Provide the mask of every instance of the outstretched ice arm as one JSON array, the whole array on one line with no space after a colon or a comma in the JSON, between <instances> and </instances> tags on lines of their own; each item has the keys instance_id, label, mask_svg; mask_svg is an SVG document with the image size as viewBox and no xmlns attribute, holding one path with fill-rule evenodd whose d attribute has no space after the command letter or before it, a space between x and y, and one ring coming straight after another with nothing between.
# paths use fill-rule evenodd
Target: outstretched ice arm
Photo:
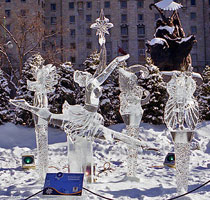
<instances>
[{"instance_id":1,"label":"outstretched ice arm","mask_svg":"<svg viewBox=\"0 0 210 200\"><path fill-rule=\"evenodd\" d=\"M104 82L109 76L116 67L122 62L126 60L130 57L128 53L127 55L121 56L116 57L105 69L102 73L95 78L95 80L98 84L98 86L102 85Z\"/></svg>"}]
</instances>

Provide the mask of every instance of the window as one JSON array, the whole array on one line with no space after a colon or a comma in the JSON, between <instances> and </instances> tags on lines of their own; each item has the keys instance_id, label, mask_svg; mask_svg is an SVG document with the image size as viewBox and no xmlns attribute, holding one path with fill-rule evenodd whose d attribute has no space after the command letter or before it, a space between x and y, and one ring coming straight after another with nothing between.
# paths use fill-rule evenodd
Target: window
<instances>
[{"instance_id":1,"label":"window","mask_svg":"<svg viewBox=\"0 0 210 200\"><path fill-rule=\"evenodd\" d=\"M92 2L87 2L86 5L87 8L90 9L92 8Z\"/></svg>"},{"instance_id":2,"label":"window","mask_svg":"<svg viewBox=\"0 0 210 200\"><path fill-rule=\"evenodd\" d=\"M70 43L70 49L76 49L76 44L74 43Z\"/></svg>"},{"instance_id":3,"label":"window","mask_svg":"<svg viewBox=\"0 0 210 200\"><path fill-rule=\"evenodd\" d=\"M145 55L145 40L139 40L138 43L138 52L139 56Z\"/></svg>"},{"instance_id":4,"label":"window","mask_svg":"<svg viewBox=\"0 0 210 200\"><path fill-rule=\"evenodd\" d=\"M70 57L70 59L71 63L75 63L76 62L76 58L74 57Z\"/></svg>"},{"instance_id":5,"label":"window","mask_svg":"<svg viewBox=\"0 0 210 200\"><path fill-rule=\"evenodd\" d=\"M196 6L196 0L191 0L191 4L192 6Z\"/></svg>"},{"instance_id":6,"label":"window","mask_svg":"<svg viewBox=\"0 0 210 200\"><path fill-rule=\"evenodd\" d=\"M126 23L127 21L127 14L122 14L121 17L121 23Z\"/></svg>"},{"instance_id":7,"label":"window","mask_svg":"<svg viewBox=\"0 0 210 200\"><path fill-rule=\"evenodd\" d=\"M21 17L22 15L23 17L26 16L26 10L20 10Z\"/></svg>"},{"instance_id":8,"label":"window","mask_svg":"<svg viewBox=\"0 0 210 200\"><path fill-rule=\"evenodd\" d=\"M56 19L57 21L56 17L51 17L51 24L56 24Z\"/></svg>"},{"instance_id":9,"label":"window","mask_svg":"<svg viewBox=\"0 0 210 200\"><path fill-rule=\"evenodd\" d=\"M21 2L25 3L27 1L25 0L21 0Z\"/></svg>"},{"instance_id":10,"label":"window","mask_svg":"<svg viewBox=\"0 0 210 200\"><path fill-rule=\"evenodd\" d=\"M138 0L137 5L138 8L143 8L144 6L144 0Z\"/></svg>"},{"instance_id":11,"label":"window","mask_svg":"<svg viewBox=\"0 0 210 200\"><path fill-rule=\"evenodd\" d=\"M87 36L91 36L92 32L92 29L91 28L87 28L86 30L86 34Z\"/></svg>"},{"instance_id":12,"label":"window","mask_svg":"<svg viewBox=\"0 0 210 200\"><path fill-rule=\"evenodd\" d=\"M38 5L40 5L40 0L38 0Z\"/></svg>"},{"instance_id":13,"label":"window","mask_svg":"<svg viewBox=\"0 0 210 200\"><path fill-rule=\"evenodd\" d=\"M90 15L86 15L86 22L91 22L92 20L92 16Z\"/></svg>"},{"instance_id":14,"label":"window","mask_svg":"<svg viewBox=\"0 0 210 200\"><path fill-rule=\"evenodd\" d=\"M137 32L138 36L144 36L145 34L145 26L143 25L138 25L137 28Z\"/></svg>"},{"instance_id":15,"label":"window","mask_svg":"<svg viewBox=\"0 0 210 200\"><path fill-rule=\"evenodd\" d=\"M10 17L11 15L11 11L9 10L5 10L5 17Z\"/></svg>"},{"instance_id":16,"label":"window","mask_svg":"<svg viewBox=\"0 0 210 200\"><path fill-rule=\"evenodd\" d=\"M122 9L127 8L127 1L123 0L119 2L121 3L120 4Z\"/></svg>"},{"instance_id":17,"label":"window","mask_svg":"<svg viewBox=\"0 0 210 200\"><path fill-rule=\"evenodd\" d=\"M209 6L210 4L210 0L209 1Z\"/></svg>"},{"instance_id":18,"label":"window","mask_svg":"<svg viewBox=\"0 0 210 200\"><path fill-rule=\"evenodd\" d=\"M75 29L70 29L70 36L74 38L75 37L76 33Z\"/></svg>"},{"instance_id":19,"label":"window","mask_svg":"<svg viewBox=\"0 0 210 200\"><path fill-rule=\"evenodd\" d=\"M92 49L92 43L91 42L87 42L86 47L87 45L87 49Z\"/></svg>"},{"instance_id":20,"label":"window","mask_svg":"<svg viewBox=\"0 0 210 200\"><path fill-rule=\"evenodd\" d=\"M196 34L197 32L197 27L195 26L191 26L191 34Z\"/></svg>"},{"instance_id":21,"label":"window","mask_svg":"<svg viewBox=\"0 0 210 200\"><path fill-rule=\"evenodd\" d=\"M192 12L190 14L190 18L191 20L195 20L196 18L196 13Z\"/></svg>"},{"instance_id":22,"label":"window","mask_svg":"<svg viewBox=\"0 0 210 200\"><path fill-rule=\"evenodd\" d=\"M110 1L105 1L104 4L104 8L110 8Z\"/></svg>"},{"instance_id":23,"label":"window","mask_svg":"<svg viewBox=\"0 0 210 200\"><path fill-rule=\"evenodd\" d=\"M128 51L128 40L123 40L121 41L122 45L122 49L125 51Z\"/></svg>"},{"instance_id":24,"label":"window","mask_svg":"<svg viewBox=\"0 0 210 200\"><path fill-rule=\"evenodd\" d=\"M74 9L74 2L69 2L69 9Z\"/></svg>"},{"instance_id":25,"label":"window","mask_svg":"<svg viewBox=\"0 0 210 200\"><path fill-rule=\"evenodd\" d=\"M160 14L159 13L155 13L155 21L160 18Z\"/></svg>"},{"instance_id":26,"label":"window","mask_svg":"<svg viewBox=\"0 0 210 200\"><path fill-rule=\"evenodd\" d=\"M128 36L128 26L127 25L123 25L122 27L121 25L121 35L124 36Z\"/></svg>"},{"instance_id":27,"label":"window","mask_svg":"<svg viewBox=\"0 0 210 200\"><path fill-rule=\"evenodd\" d=\"M143 14L138 14L138 21L143 21Z\"/></svg>"},{"instance_id":28,"label":"window","mask_svg":"<svg viewBox=\"0 0 210 200\"><path fill-rule=\"evenodd\" d=\"M51 11L56 11L56 4L54 3L52 4L51 5Z\"/></svg>"},{"instance_id":29,"label":"window","mask_svg":"<svg viewBox=\"0 0 210 200\"><path fill-rule=\"evenodd\" d=\"M5 2L11 2L11 0L5 0Z\"/></svg>"},{"instance_id":30,"label":"window","mask_svg":"<svg viewBox=\"0 0 210 200\"><path fill-rule=\"evenodd\" d=\"M70 16L69 19L70 23L75 23L75 16Z\"/></svg>"}]
</instances>

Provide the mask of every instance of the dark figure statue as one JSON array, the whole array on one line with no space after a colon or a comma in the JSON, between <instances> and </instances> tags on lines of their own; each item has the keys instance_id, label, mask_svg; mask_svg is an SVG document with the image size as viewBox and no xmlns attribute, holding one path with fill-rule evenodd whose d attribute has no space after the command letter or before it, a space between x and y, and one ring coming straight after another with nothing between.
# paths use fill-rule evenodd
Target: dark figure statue
<instances>
[{"instance_id":1,"label":"dark figure statue","mask_svg":"<svg viewBox=\"0 0 210 200\"><path fill-rule=\"evenodd\" d=\"M150 4L150 10L154 6L159 12L161 16L161 19L158 19L156 23L156 31L154 35L156 37L146 43L147 48L147 53L149 53L154 64L164 71L178 70L185 71L190 69L192 64L190 53L194 43L196 43L195 36L193 35L186 37L182 27L180 19L177 11L173 11L172 17L166 17L161 9L154 4Z\"/></svg>"}]
</instances>

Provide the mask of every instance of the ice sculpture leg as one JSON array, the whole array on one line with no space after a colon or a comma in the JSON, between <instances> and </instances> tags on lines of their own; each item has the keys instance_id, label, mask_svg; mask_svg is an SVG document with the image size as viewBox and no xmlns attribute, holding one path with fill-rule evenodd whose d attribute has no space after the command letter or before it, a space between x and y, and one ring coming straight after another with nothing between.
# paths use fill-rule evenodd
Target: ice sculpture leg
<instances>
[{"instance_id":1,"label":"ice sculpture leg","mask_svg":"<svg viewBox=\"0 0 210 200\"><path fill-rule=\"evenodd\" d=\"M188 190L188 183L189 169L190 151L190 144L188 143L175 143L175 147L176 163L176 175L177 193L180 195L186 193Z\"/></svg>"},{"instance_id":2,"label":"ice sculpture leg","mask_svg":"<svg viewBox=\"0 0 210 200\"><path fill-rule=\"evenodd\" d=\"M137 163L138 151L137 146L134 146L128 145L128 149L127 166L128 170L127 172L127 176L130 177L136 177L137 171ZM133 138L138 138L139 132L139 127L127 126L126 125L127 135Z\"/></svg>"},{"instance_id":3,"label":"ice sculpture leg","mask_svg":"<svg viewBox=\"0 0 210 200\"><path fill-rule=\"evenodd\" d=\"M73 143L69 136L67 137L68 143L68 162L69 172L73 173L77 173L82 172L85 174L85 181L89 183L94 182L94 175L93 156L92 141L89 141L85 139L81 138L79 138Z\"/></svg>"},{"instance_id":4,"label":"ice sculpture leg","mask_svg":"<svg viewBox=\"0 0 210 200\"><path fill-rule=\"evenodd\" d=\"M36 142L37 146L37 162L38 172L40 176L41 180L44 180L48 169L48 123L47 121L40 118L38 118L38 123L35 123Z\"/></svg>"},{"instance_id":5,"label":"ice sculpture leg","mask_svg":"<svg viewBox=\"0 0 210 200\"><path fill-rule=\"evenodd\" d=\"M179 130L175 131L171 131L172 138L174 142L175 146L175 154L176 160L175 158L176 170L176 175L177 191L178 195L180 195L186 193L188 190L188 181L189 171L190 151L190 142L192 141L193 135L194 134L193 131L185 130Z\"/></svg>"}]
</instances>

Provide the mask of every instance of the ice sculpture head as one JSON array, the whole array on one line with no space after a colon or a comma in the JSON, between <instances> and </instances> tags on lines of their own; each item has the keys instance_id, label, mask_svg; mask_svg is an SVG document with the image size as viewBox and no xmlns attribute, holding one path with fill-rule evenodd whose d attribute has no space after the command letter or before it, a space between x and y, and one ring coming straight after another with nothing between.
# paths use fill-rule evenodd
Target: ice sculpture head
<instances>
[{"instance_id":1,"label":"ice sculpture head","mask_svg":"<svg viewBox=\"0 0 210 200\"><path fill-rule=\"evenodd\" d=\"M74 73L74 81L79 84L80 87L84 87L87 85L87 81L93 76L89 73L87 72L84 72L76 70Z\"/></svg>"}]
</instances>

